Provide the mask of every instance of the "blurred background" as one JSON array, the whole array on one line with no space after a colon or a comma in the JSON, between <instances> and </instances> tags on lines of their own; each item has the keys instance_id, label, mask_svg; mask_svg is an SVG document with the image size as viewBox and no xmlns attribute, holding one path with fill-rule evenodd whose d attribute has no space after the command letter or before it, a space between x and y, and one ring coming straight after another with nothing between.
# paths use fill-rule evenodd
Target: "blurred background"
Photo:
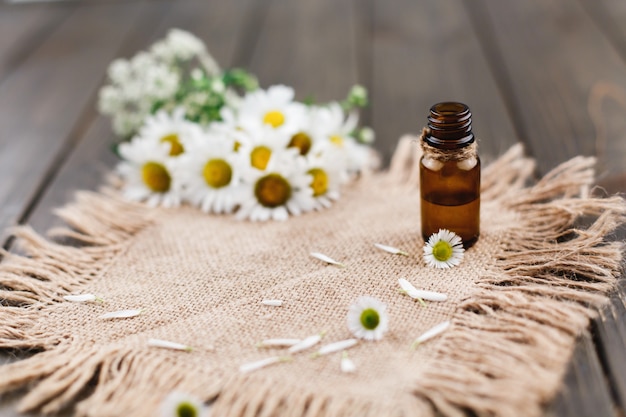
<instances>
[{"instance_id":1,"label":"blurred background","mask_svg":"<svg viewBox=\"0 0 626 417\"><path fill-rule=\"evenodd\" d=\"M528 153L539 159L539 174L576 154L597 155L600 161L600 181L611 193L626 189L626 179L621 173L626 154L626 3L620 0L539 0L520 2L489 0L456 1L376 0L233 0L229 1L97 0L40 2L25 0L0 3L0 167L28 160L31 154L45 153L23 172L30 178L51 169L50 162L69 157L67 150L83 142L87 134L101 124L94 105L98 88L102 85L108 63L116 57L130 57L175 27L186 29L203 39L222 67L244 67L257 75L263 88L279 82L294 87L300 100L310 96L319 101L341 98L357 82L369 88L372 104L363 114L363 122L374 127L378 138L377 147L388 160L400 135L421 130L430 105L442 100L466 101L474 115L474 128L485 156L497 156L518 140L525 144ZM104 127L96 133L103 143L112 135ZM0 190L0 203L8 196Z\"/></svg>"},{"instance_id":2,"label":"blurred background","mask_svg":"<svg viewBox=\"0 0 626 417\"><path fill-rule=\"evenodd\" d=\"M369 89L371 105L362 112L363 123L373 127L377 135L376 147L387 162L400 135L420 132L431 104L447 100L463 101L470 106L482 157L489 162L516 142L524 143L527 153L537 159L537 176L579 153L598 157L598 183L607 193L626 192L626 2L622 0L535 0L517 1L485 0L229 0L94 0L41 2L26 0L0 2L0 230L18 223L29 223L42 232L53 224L52 209L67 202L76 189L96 189L117 160L109 147L115 140L108 120L96 112L97 92L105 80L107 65L116 57L130 58L175 27L190 31L202 39L223 68L242 67L257 75L262 87L280 83L295 87L298 99L312 97L319 102L343 98L355 82ZM574 405L574 394L556 406L559 414L582 415L613 415L621 407L626 391L626 364L622 361L625 335L618 303L613 324L622 352L615 357L609 342L597 349L586 338L570 373L572 390L598 400Z\"/></svg>"}]
</instances>

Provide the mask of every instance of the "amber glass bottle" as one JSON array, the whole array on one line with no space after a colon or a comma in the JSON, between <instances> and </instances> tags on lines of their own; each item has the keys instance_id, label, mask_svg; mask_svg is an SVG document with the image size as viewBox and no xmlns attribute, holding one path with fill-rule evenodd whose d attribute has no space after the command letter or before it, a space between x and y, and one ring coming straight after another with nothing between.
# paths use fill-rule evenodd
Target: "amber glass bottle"
<instances>
[{"instance_id":1,"label":"amber glass bottle","mask_svg":"<svg viewBox=\"0 0 626 417\"><path fill-rule=\"evenodd\" d=\"M471 112L466 104L453 102L445 102L432 105L428 119L428 126L422 136L422 146L424 151L420 164L421 216L422 237L426 240L440 229L448 229L461 237L465 248L472 246L479 236L480 190L480 160L477 154L475 140L472 130Z\"/></svg>"}]
</instances>

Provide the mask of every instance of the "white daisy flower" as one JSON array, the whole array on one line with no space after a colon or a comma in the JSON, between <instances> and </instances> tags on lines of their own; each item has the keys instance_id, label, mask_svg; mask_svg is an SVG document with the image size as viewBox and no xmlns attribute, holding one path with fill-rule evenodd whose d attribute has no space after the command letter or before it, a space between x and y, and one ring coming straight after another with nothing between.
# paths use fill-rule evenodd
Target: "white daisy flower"
<instances>
[{"instance_id":1,"label":"white daisy flower","mask_svg":"<svg viewBox=\"0 0 626 417\"><path fill-rule=\"evenodd\" d=\"M297 154L297 149L290 149L286 152L285 150L289 142L289 136L281 132L275 132L272 128L265 126L259 126L253 131L241 132L237 134L238 141L240 145L237 150L238 153L245 155L249 162L250 166L258 170L265 170L268 166L271 159L276 158L280 155L289 159L295 159Z\"/></svg>"},{"instance_id":2,"label":"white daisy flower","mask_svg":"<svg viewBox=\"0 0 626 417\"><path fill-rule=\"evenodd\" d=\"M312 191L310 187L311 177L306 171L305 166L297 160L276 154L272 157L266 170L262 171L254 168L250 168L244 171L245 195L242 199L241 206L236 215L240 219L249 219L253 221L286 220L290 214L297 215L312 210L314 206Z\"/></svg>"},{"instance_id":3,"label":"white daisy flower","mask_svg":"<svg viewBox=\"0 0 626 417\"><path fill-rule=\"evenodd\" d=\"M150 206L176 207L180 205L182 198L182 184L175 158L169 157L170 147L169 143L156 142L150 138L137 138L130 142L122 143L118 149L120 154L125 161L119 164L117 169L125 181L122 192L127 199L138 201L144 201Z\"/></svg>"},{"instance_id":4,"label":"white daisy flower","mask_svg":"<svg viewBox=\"0 0 626 417\"><path fill-rule=\"evenodd\" d=\"M299 131L305 111L304 106L300 103L294 102L294 89L283 85L276 85L270 87L266 90L259 89L246 95L240 104L238 110L238 119L241 126L247 131L252 132L257 131L260 126L268 126L276 131L287 135L290 137Z\"/></svg>"},{"instance_id":5,"label":"white daisy flower","mask_svg":"<svg viewBox=\"0 0 626 417\"><path fill-rule=\"evenodd\" d=\"M340 196L341 176L340 167L332 157L322 157L313 155L307 159L307 172L312 178L310 185L313 194L314 204L314 208L317 210L328 208L332 205L332 201L338 200Z\"/></svg>"},{"instance_id":6,"label":"white daisy flower","mask_svg":"<svg viewBox=\"0 0 626 417\"><path fill-rule=\"evenodd\" d=\"M214 131L209 133L198 133L192 136L187 142L188 152L180 158L180 165L184 167L179 174L184 185L184 192L185 200L198 207L204 212L223 213L231 213L238 205L242 196L243 188L241 181L242 166L245 164L240 155L234 152L235 141L228 137Z\"/></svg>"},{"instance_id":7,"label":"white daisy flower","mask_svg":"<svg viewBox=\"0 0 626 417\"><path fill-rule=\"evenodd\" d=\"M288 143L288 147L296 148L299 152L301 156L310 156L315 153L311 151L320 147L315 144L320 141L324 141L327 137L328 130L327 123L327 119L325 114L327 111L324 107L316 106L305 106L303 112L299 129L296 133L292 135Z\"/></svg>"},{"instance_id":8,"label":"white daisy flower","mask_svg":"<svg viewBox=\"0 0 626 417\"><path fill-rule=\"evenodd\" d=\"M388 318L386 305L377 299L369 296L362 296L355 303L350 306L347 317L347 321L348 327L352 334L358 338L369 340L380 340L388 329Z\"/></svg>"},{"instance_id":9,"label":"white daisy flower","mask_svg":"<svg viewBox=\"0 0 626 417\"><path fill-rule=\"evenodd\" d=\"M146 118L144 124L140 130L138 136L144 138L151 138L156 141L169 144L169 156L178 156L185 152L185 145L191 136L199 134L199 126L185 119L185 109L181 107L177 107L171 114L164 110L157 111L157 113Z\"/></svg>"},{"instance_id":10,"label":"white daisy flower","mask_svg":"<svg viewBox=\"0 0 626 417\"><path fill-rule=\"evenodd\" d=\"M180 392L171 392L164 400L161 406L161 410L160 417L208 417L208 408L196 397Z\"/></svg>"},{"instance_id":11,"label":"white daisy flower","mask_svg":"<svg viewBox=\"0 0 626 417\"><path fill-rule=\"evenodd\" d=\"M326 106L318 108L316 115L316 121L321 125L322 133L326 135L328 141L338 149L344 148L345 143L345 139L349 137L356 128L358 123L358 117L357 113L353 112L346 117L345 113L338 102L332 102Z\"/></svg>"},{"instance_id":12,"label":"white daisy flower","mask_svg":"<svg viewBox=\"0 0 626 417\"><path fill-rule=\"evenodd\" d=\"M369 148L360 144L351 136L355 129L358 123L358 115L354 112L350 113L346 119L343 109L338 103L332 103L325 107L320 107L317 119L317 123L324 128L323 133L323 140L316 140L313 154L323 154L326 159L328 153L333 154L342 165L344 169L350 172L360 171L366 165L369 158Z\"/></svg>"},{"instance_id":13,"label":"white daisy flower","mask_svg":"<svg viewBox=\"0 0 626 417\"><path fill-rule=\"evenodd\" d=\"M464 249L462 245L462 241L460 237L454 233L445 229L440 229L438 232L431 235L424 247L424 259L429 266L444 269L459 265L464 256Z\"/></svg>"}]
</instances>

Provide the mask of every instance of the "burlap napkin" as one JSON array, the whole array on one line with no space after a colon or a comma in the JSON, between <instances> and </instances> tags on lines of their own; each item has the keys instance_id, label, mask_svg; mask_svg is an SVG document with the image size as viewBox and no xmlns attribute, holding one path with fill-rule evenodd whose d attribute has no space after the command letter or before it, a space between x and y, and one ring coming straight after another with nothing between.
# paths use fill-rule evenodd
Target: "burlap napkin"
<instances>
[{"instance_id":1,"label":"burlap napkin","mask_svg":"<svg viewBox=\"0 0 626 417\"><path fill-rule=\"evenodd\" d=\"M621 244L603 238L624 220L626 208L621 198L592 198L588 192L593 179L593 159L578 157L560 166L530 188L526 184L533 171L533 161L523 157L520 145L483 170L481 238L457 269L437 270L427 267L422 259L416 146L402 140L388 173L362 177L332 209L278 222L258 224L202 213L190 208L163 210L125 202L112 195L81 193L76 203L58 211L72 228L61 233L88 244L79 248L46 241L27 228L16 230L19 244L30 257L6 254L1 266L0 347L39 350L33 356L0 369L0 392L29 387L19 409L52 412L74 406L78 416L153 416L163 398L173 390L191 393L213 403L213 416L399 416L462 415L468 409L480 415L538 415L557 390L576 338L613 285L620 266ZM324 343L350 338L345 315L350 304L362 294L377 297L388 305L390 329L381 342L361 342L349 352L358 370L351 375L340 372L340 353L312 359L309 351L294 355L293 360L243 375L238 371L240 364L284 353L284 349L256 349L256 342L275 337L302 338L325 331ZM397 278L406 278L420 288L446 293L449 301L423 305L398 292ZM447 319L453 323L447 332L412 351L411 342L428 328ZM195 347L192 352L169 351L146 346L149 338L165 339ZM101 320L102 313L125 309L143 309L141 316L119 320ZM101 303L71 303L63 300L64 294L93 293L106 300ZM330 266L308 256L316 250L345 263L345 268ZM407 250L409 257L394 256L372 246L378 242ZM595 219L584 231L573 228L579 218L592 215ZM263 306L262 299L283 299L283 307Z\"/></svg>"}]
</instances>

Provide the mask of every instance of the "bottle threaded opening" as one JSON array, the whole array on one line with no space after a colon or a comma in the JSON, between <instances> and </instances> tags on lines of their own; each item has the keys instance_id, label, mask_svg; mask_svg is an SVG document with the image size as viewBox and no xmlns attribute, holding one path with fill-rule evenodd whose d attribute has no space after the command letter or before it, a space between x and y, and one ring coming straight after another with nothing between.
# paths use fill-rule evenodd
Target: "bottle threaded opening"
<instances>
[{"instance_id":1,"label":"bottle threaded opening","mask_svg":"<svg viewBox=\"0 0 626 417\"><path fill-rule=\"evenodd\" d=\"M462 103L456 102L441 102L432 106L428 118L428 134L424 136L424 140L431 146L442 149L456 149L468 146L474 142L474 136L472 132L471 119L471 112L468 106Z\"/></svg>"}]
</instances>

